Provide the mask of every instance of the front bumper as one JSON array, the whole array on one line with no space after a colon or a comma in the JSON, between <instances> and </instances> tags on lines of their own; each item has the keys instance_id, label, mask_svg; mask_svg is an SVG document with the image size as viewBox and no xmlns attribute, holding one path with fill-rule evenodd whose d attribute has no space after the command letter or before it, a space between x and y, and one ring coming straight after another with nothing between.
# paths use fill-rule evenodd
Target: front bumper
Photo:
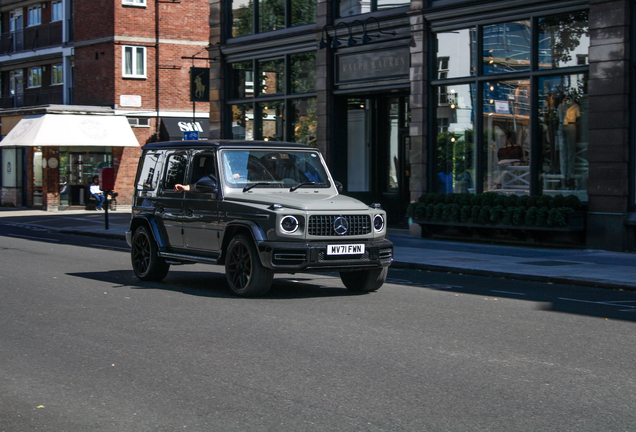
<instances>
[{"instance_id":1,"label":"front bumper","mask_svg":"<svg viewBox=\"0 0 636 432\"><path fill-rule=\"evenodd\" d=\"M264 241L257 244L262 264L269 269L283 272L317 270L353 270L367 268L379 268L389 266L393 260L393 244L389 240L371 241L359 241L353 240L346 243L341 241L327 242L305 242L301 243ZM335 244L349 244L347 243L365 244L365 254L327 256L327 246Z\"/></svg>"}]
</instances>

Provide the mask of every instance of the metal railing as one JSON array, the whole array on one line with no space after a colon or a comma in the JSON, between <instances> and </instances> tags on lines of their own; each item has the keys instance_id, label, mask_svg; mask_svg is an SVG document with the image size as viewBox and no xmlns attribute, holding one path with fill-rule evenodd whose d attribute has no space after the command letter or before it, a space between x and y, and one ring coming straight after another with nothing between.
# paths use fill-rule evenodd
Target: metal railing
<instances>
[{"instance_id":1,"label":"metal railing","mask_svg":"<svg viewBox=\"0 0 636 432\"><path fill-rule=\"evenodd\" d=\"M0 35L0 54L6 54L30 50L57 45L61 45L63 41L63 32L62 21L31 27L16 31L5 32Z\"/></svg>"},{"instance_id":2,"label":"metal railing","mask_svg":"<svg viewBox=\"0 0 636 432\"><path fill-rule=\"evenodd\" d=\"M34 92L28 92L0 97L0 108L13 108L27 106L31 106L51 104L63 104L63 88L53 90Z\"/></svg>"}]
</instances>

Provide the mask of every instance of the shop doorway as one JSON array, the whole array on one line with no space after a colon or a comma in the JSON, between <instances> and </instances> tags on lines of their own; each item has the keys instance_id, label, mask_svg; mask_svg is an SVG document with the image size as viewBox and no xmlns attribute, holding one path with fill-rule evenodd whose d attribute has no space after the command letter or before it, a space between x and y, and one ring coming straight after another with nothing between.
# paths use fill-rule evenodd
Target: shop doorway
<instances>
[{"instance_id":1,"label":"shop doorway","mask_svg":"<svg viewBox=\"0 0 636 432\"><path fill-rule=\"evenodd\" d=\"M357 198L368 204L380 203L387 212L390 226L398 226L406 223L405 215L409 200L409 186L410 166L408 158L409 154L409 110L407 94L389 95L367 95L359 97L344 97L336 102L338 117L334 141L333 164L336 172L342 179L346 194Z\"/></svg>"},{"instance_id":2,"label":"shop doorway","mask_svg":"<svg viewBox=\"0 0 636 432\"><path fill-rule=\"evenodd\" d=\"M94 176L99 174L99 171L103 168L112 166L112 153L93 151L60 151L60 206L66 207L71 206L82 206L86 205L88 198L88 189Z\"/></svg>"}]
</instances>

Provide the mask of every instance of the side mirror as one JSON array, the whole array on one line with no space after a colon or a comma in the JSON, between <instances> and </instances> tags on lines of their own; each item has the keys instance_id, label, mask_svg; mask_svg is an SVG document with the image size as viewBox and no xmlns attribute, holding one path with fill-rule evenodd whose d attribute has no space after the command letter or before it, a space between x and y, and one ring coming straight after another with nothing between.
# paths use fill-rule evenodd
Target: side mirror
<instances>
[{"instance_id":1,"label":"side mirror","mask_svg":"<svg viewBox=\"0 0 636 432\"><path fill-rule=\"evenodd\" d=\"M339 194L343 192L343 187L342 183L338 181L334 181L336 188Z\"/></svg>"},{"instance_id":2,"label":"side mirror","mask_svg":"<svg viewBox=\"0 0 636 432\"><path fill-rule=\"evenodd\" d=\"M205 178L199 181L195 184L196 189L198 192L209 193L218 193L218 181L212 176L208 176L208 178Z\"/></svg>"}]
</instances>

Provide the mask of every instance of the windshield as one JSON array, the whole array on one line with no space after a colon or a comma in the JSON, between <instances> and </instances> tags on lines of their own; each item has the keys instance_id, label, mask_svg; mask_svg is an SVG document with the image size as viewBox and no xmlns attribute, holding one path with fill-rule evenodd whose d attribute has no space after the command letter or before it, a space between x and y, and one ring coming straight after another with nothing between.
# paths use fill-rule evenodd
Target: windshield
<instances>
[{"instance_id":1,"label":"windshield","mask_svg":"<svg viewBox=\"0 0 636 432\"><path fill-rule=\"evenodd\" d=\"M290 188L295 186L329 188L329 180L320 158L318 152L295 150L291 151L253 150L224 150L221 155L224 179L228 186L234 188L250 188L251 184L259 188L278 188L285 187Z\"/></svg>"}]
</instances>

